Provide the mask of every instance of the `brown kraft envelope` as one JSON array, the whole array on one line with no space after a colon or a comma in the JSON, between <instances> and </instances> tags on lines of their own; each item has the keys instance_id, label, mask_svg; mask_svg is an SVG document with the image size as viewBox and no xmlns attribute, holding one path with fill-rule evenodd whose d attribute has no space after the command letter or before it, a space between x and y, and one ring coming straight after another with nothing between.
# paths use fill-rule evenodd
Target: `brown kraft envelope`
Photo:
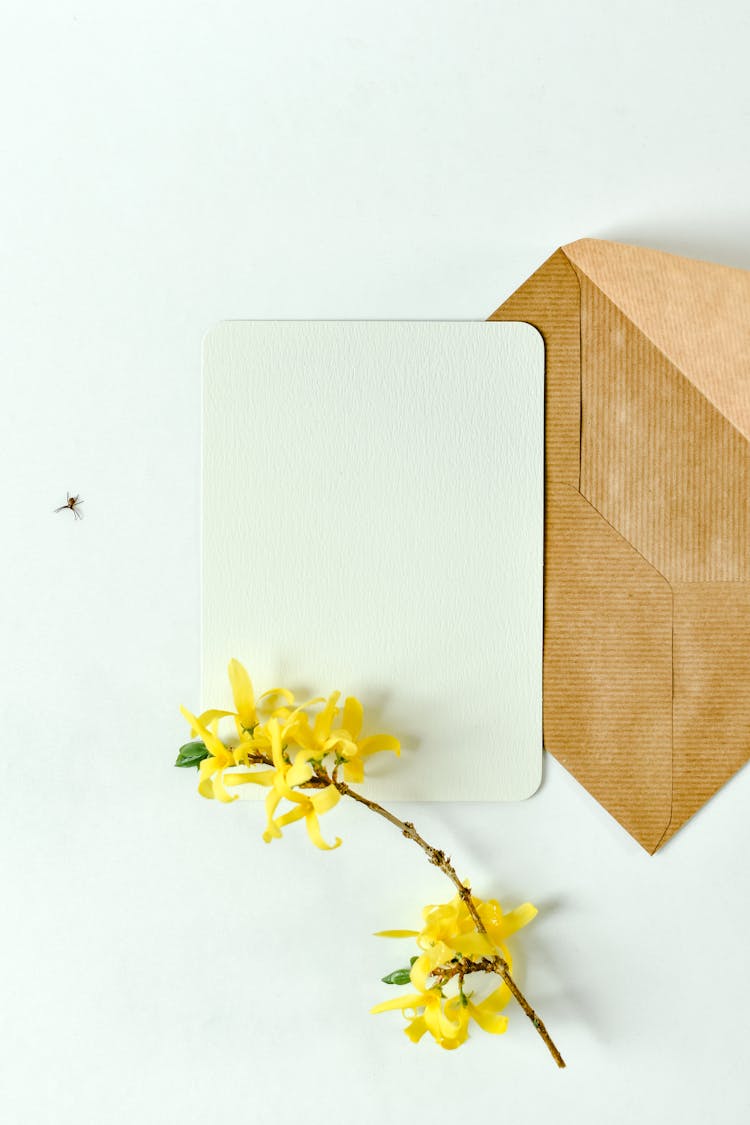
<instances>
[{"instance_id":1,"label":"brown kraft envelope","mask_svg":"<svg viewBox=\"0 0 750 1125\"><path fill-rule=\"evenodd\" d=\"M542 333L546 347L546 444L544 694L545 746L650 854L659 849L750 757L750 273L617 243L586 239L560 248L489 319L527 321Z\"/></svg>"}]
</instances>

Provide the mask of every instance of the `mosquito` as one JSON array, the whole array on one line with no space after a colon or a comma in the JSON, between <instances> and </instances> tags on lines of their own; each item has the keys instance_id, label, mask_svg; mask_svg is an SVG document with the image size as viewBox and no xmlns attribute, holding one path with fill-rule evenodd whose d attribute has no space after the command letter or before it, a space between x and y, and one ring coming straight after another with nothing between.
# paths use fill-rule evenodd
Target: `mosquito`
<instances>
[{"instance_id":1,"label":"mosquito","mask_svg":"<svg viewBox=\"0 0 750 1125\"><path fill-rule=\"evenodd\" d=\"M69 509L73 512L75 519L82 519L82 514L78 510L79 505L84 502L79 495L73 496L67 493L67 499L65 504L55 509L54 511L58 512Z\"/></svg>"}]
</instances>

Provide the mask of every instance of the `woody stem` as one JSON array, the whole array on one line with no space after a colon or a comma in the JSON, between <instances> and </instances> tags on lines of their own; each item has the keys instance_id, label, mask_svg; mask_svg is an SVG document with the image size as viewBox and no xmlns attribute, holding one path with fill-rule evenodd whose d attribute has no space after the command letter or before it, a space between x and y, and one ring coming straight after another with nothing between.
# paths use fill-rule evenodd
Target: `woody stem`
<instances>
[{"instance_id":1,"label":"woody stem","mask_svg":"<svg viewBox=\"0 0 750 1125\"><path fill-rule=\"evenodd\" d=\"M318 784L323 781L334 784L342 796L347 796L385 819L399 829L404 837L414 841L425 853L429 861L443 871L453 883L470 914L478 932L487 935L487 931L471 895L470 888L460 880L449 858L443 851L432 846L418 833L413 823L402 820L377 803L352 790L345 782L331 779L321 771L317 778ZM497 973L506 985L541 1037L558 1066L563 1069L566 1064L543 1023L512 977L508 963L500 954L477 961L475 969L465 968L475 962L464 962L463 972L480 971Z\"/></svg>"},{"instance_id":2,"label":"woody stem","mask_svg":"<svg viewBox=\"0 0 750 1125\"><path fill-rule=\"evenodd\" d=\"M413 823L402 820L381 805L363 796L351 788L347 783L336 778L336 770L330 776L321 765L317 765L314 775L301 788L319 788L333 784L342 796L346 796L377 814L398 828L403 836L414 841L425 853L429 861L443 871L455 886L471 917L478 932L487 935L487 931L471 895L470 888L461 881L448 856L441 850L429 844L417 831ZM508 963L499 953L475 962L463 959L457 964L454 971L448 970L441 973L443 980L461 971L461 976L471 971L493 972L499 975L544 1042L558 1067L563 1068L567 1065L545 1026L512 977ZM274 765L265 754L255 752L249 760L256 764Z\"/></svg>"}]
</instances>

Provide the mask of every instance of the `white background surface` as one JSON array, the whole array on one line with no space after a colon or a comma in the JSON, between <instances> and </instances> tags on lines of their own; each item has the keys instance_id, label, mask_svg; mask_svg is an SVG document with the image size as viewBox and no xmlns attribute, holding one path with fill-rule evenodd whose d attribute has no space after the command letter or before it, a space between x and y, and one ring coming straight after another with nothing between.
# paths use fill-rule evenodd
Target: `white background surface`
<instances>
[{"instance_id":1,"label":"white background surface","mask_svg":"<svg viewBox=\"0 0 750 1125\"><path fill-rule=\"evenodd\" d=\"M199 364L202 332L222 317L483 318L559 244L583 235L617 237L749 268L747 14L740 3L357 3L25 2L5 3L0 51L3 548L0 558L2 677L0 1113L7 1124L406 1121L488 1116L520 1123L743 1122L747 1112L746 1026L750 772L746 768L657 858L650 858L549 758L540 793L524 805L404 807L428 837L448 848L479 893L538 904L541 915L516 943L521 977L571 1064L559 1074L519 1013L502 1040L480 1034L454 1055L407 1043L396 1016L368 1016L394 948L367 936L376 928L411 924L418 906L448 889L418 851L353 808L332 813L345 846L327 856L313 851L301 830L266 848L258 806L225 809L196 797L193 777L170 766L184 729L175 707L198 696ZM86 497L84 522L50 512L69 487Z\"/></svg>"}]
</instances>

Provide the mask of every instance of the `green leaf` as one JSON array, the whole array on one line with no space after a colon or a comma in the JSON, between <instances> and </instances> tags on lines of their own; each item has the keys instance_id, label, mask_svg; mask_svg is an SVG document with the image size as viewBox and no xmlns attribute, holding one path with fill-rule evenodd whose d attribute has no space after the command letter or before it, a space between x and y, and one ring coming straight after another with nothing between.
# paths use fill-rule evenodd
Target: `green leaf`
<instances>
[{"instance_id":1,"label":"green leaf","mask_svg":"<svg viewBox=\"0 0 750 1125\"><path fill-rule=\"evenodd\" d=\"M410 966L413 966L414 964L418 959L418 955L415 955L410 958Z\"/></svg>"},{"instance_id":2,"label":"green leaf","mask_svg":"<svg viewBox=\"0 0 750 1125\"><path fill-rule=\"evenodd\" d=\"M202 760L209 756L209 752L203 741L197 740L183 745L180 749L174 766L186 768L193 767L198 768Z\"/></svg>"},{"instance_id":3,"label":"green leaf","mask_svg":"<svg viewBox=\"0 0 750 1125\"><path fill-rule=\"evenodd\" d=\"M383 983L398 985L404 985L410 983L410 971L407 967L395 970L382 978L381 979Z\"/></svg>"}]
</instances>

